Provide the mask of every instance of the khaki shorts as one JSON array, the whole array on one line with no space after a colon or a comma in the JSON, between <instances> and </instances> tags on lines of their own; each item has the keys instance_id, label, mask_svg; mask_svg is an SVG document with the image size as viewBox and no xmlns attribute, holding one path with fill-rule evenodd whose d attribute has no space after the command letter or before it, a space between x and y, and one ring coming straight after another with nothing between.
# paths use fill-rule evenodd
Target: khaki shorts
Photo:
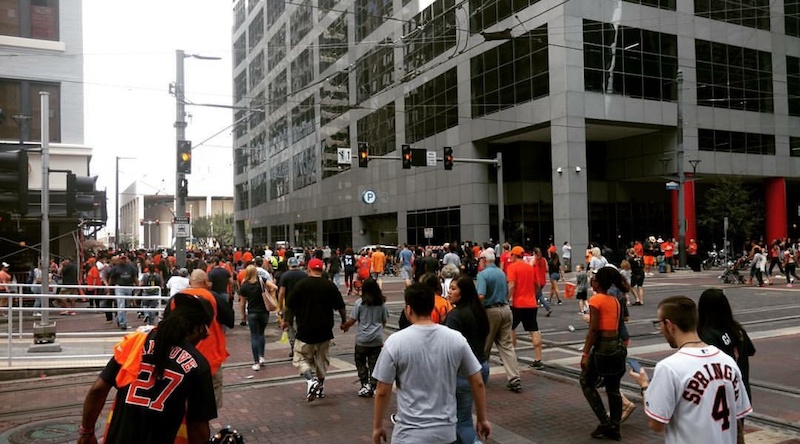
<instances>
[{"instance_id":1,"label":"khaki shorts","mask_svg":"<svg viewBox=\"0 0 800 444\"><path fill-rule=\"evenodd\" d=\"M307 344L298 339L295 339L294 352L292 363L294 367L298 368L300 374L302 375L309 370L313 370L317 379L324 379L326 375L329 364L328 355L330 340L314 344Z\"/></svg>"}]
</instances>

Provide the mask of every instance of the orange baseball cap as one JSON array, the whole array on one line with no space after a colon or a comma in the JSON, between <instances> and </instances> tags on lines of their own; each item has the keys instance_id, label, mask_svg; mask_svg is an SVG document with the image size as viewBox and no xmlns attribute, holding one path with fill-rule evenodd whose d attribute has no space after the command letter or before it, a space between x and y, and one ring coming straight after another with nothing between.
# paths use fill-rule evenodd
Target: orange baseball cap
<instances>
[{"instance_id":1,"label":"orange baseball cap","mask_svg":"<svg viewBox=\"0 0 800 444\"><path fill-rule=\"evenodd\" d=\"M524 257L525 250L520 246L516 246L512 248L511 253L513 255L522 257L523 255Z\"/></svg>"}]
</instances>

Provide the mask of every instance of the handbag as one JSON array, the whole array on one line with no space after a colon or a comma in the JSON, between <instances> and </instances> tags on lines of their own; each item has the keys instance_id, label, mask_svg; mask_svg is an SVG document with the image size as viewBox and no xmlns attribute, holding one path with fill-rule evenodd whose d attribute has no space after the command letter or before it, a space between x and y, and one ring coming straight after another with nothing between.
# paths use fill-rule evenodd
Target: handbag
<instances>
[{"instance_id":1,"label":"handbag","mask_svg":"<svg viewBox=\"0 0 800 444\"><path fill-rule=\"evenodd\" d=\"M614 376L624 374L626 367L627 350L619 334L616 339L611 339L601 340L594 346L592 354L597 372L600 376ZM618 307L618 317L621 317L621 309L619 305L619 301L617 301Z\"/></svg>"},{"instance_id":2,"label":"handbag","mask_svg":"<svg viewBox=\"0 0 800 444\"><path fill-rule=\"evenodd\" d=\"M269 312L275 312L278 308L278 304L274 297L265 287L261 277L259 275L259 281L262 291L262 296L266 307Z\"/></svg>"}]
</instances>

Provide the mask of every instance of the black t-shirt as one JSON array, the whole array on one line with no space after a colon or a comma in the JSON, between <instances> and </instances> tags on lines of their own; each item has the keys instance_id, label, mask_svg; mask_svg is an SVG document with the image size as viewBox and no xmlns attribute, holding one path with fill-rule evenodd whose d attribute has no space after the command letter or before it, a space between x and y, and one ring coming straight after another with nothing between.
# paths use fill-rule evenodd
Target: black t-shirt
<instances>
[{"instance_id":1,"label":"black t-shirt","mask_svg":"<svg viewBox=\"0 0 800 444\"><path fill-rule=\"evenodd\" d=\"M285 287L285 292L284 297L287 298L290 296L296 283L307 277L307 273L301 270L296 269L292 269L285 272L281 275L279 283L279 287Z\"/></svg>"},{"instance_id":2,"label":"black t-shirt","mask_svg":"<svg viewBox=\"0 0 800 444\"><path fill-rule=\"evenodd\" d=\"M414 262L414 276L413 278L415 282L418 282L420 277L425 274L426 260L424 256L417 256Z\"/></svg>"},{"instance_id":3,"label":"black t-shirt","mask_svg":"<svg viewBox=\"0 0 800 444\"><path fill-rule=\"evenodd\" d=\"M738 335L734 332L727 332L710 328L705 328L699 332L699 336L702 341L710 345L714 345L735 360L740 369L748 396L751 392L749 378L749 357L754 355L756 350L746 331L742 330Z\"/></svg>"},{"instance_id":4,"label":"black t-shirt","mask_svg":"<svg viewBox=\"0 0 800 444\"><path fill-rule=\"evenodd\" d=\"M172 444L185 414L188 422L197 422L208 421L217 417L217 413L210 368L206 359L189 342L184 342L172 359L168 359L163 378L156 378L153 371L152 355L145 352L137 380L124 387L118 387L112 419L105 439L106 443L125 444L149 443L154 444ZM99 376L106 382L116 387L115 379L122 366L112 358ZM145 350L153 350L155 331L151 331L145 343Z\"/></svg>"},{"instance_id":5,"label":"black t-shirt","mask_svg":"<svg viewBox=\"0 0 800 444\"><path fill-rule=\"evenodd\" d=\"M223 267L213 267L208 274L208 278L212 285L210 290L221 294L223 293L227 293L227 288L229 281L231 277L230 273Z\"/></svg>"},{"instance_id":6,"label":"black t-shirt","mask_svg":"<svg viewBox=\"0 0 800 444\"><path fill-rule=\"evenodd\" d=\"M334 311L344 309L345 305L341 294L334 284L328 280L320 277L308 277L297 283L286 303L289 310L289 320L294 316L297 333L296 338L308 344L316 344L335 338L332 331L334 324Z\"/></svg>"},{"instance_id":7,"label":"black t-shirt","mask_svg":"<svg viewBox=\"0 0 800 444\"><path fill-rule=\"evenodd\" d=\"M342 261L346 272L349 273L353 273L355 270L355 260L354 255L350 254L345 254L343 257L343 261Z\"/></svg>"},{"instance_id":8,"label":"black t-shirt","mask_svg":"<svg viewBox=\"0 0 800 444\"><path fill-rule=\"evenodd\" d=\"M63 265L62 270L62 284L69 285L78 285L78 270L77 265L73 262L68 262Z\"/></svg>"},{"instance_id":9,"label":"black t-shirt","mask_svg":"<svg viewBox=\"0 0 800 444\"><path fill-rule=\"evenodd\" d=\"M262 294L262 288L259 282L253 283L245 281L241 286L239 291L240 295L246 298L247 302L247 308L248 312L257 313L264 313L268 312L265 305Z\"/></svg>"},{"instance_id":10,"label":"black t-shirt","mask_svg":"<svg viewBox=\"0 0 800 444\"><path fill-rule=\"evenodd\" d=\"M341 261L338 255L334 254L330 257L329 262L329 273L334 274L339 273L341 270Z\"/></svg>"},{"instance_id":11,"label":"black t-shirt","mask_svg":"<svg viewBox=\"0 0 800 444\"><path fill-rule=\"evenodd\" d=\"M445 324L446 326L461 333L468 342L473 353L478 361L482 363L487 360L484 348L488 331L482 333L478 331L478 323L474 313L469 307L457 307L447 314Z\"/></svg>"},{"instance_id":12,"label":"black t-shirt","mask_svg":"<svg viewBox=\"0 0 800 444\"><path fill-rule=\"evenodd\" d=\"M110 272L109 277L114 284L115 285L128 286L132 286L135 284L138 274L136 267L129 263L120 263L112 268Z\"/></svg>"}]
</instances>

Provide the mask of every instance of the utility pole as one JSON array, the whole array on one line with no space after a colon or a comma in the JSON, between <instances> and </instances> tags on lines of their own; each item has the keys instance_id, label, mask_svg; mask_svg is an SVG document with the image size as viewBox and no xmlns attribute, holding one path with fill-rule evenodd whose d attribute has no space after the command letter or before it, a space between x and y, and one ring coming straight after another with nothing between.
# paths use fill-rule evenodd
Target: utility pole
<instances>
[{"instance_id":1,"label":"utility pole","mask_svg":"<svg viewBox=\"0 0 800 444\"><path fill-rule=\"evenodd\" d=\"M115 239L114 244L117 249L120 243L120 239L119 234L120 234L119 225L120 221L119 216L119 209L120 205L119 198L119 163L120 157L116 155L115 182L115 191L116 195L115 200Z\"/></svg>"},{"instance_id":2,"label":"utility pole","mask_svg":"<svg viewBox=\"0 0 800 444\"><path fill-rule=\"evenodd\" d=\"M175 124L176 132L176 160L177 154L178 144L185 139L185 130L186 126L184 102L184 63L185 55L183 50L176 50L176 80L174 89L176 101L176 120ZM185 180L185 174L179 171L176 164L176 176L175 213L177 217L185 217L186 198L183 194L182 185ZM185 268L186 260L186 238L178 236L176 231L175 242L176 240L176 260L178 268Z\"/></svg>"},{"instance_id":3,"label":"utility pole","mask_svg":"<svg viewBox=\"0 0 800 444\"><path fill-rule=\"evenodd\" d=\"M676 148L678 181L679 185L678 190L678 246L679 250L678 254L680 267L686 267L686 245L685 202L685 192L684 188L685 184L684 157L683 130L683 91L682 87L683 81L683 74L682 70L677 70L677 126L676 133L677 141Z\"/></svg>"}]
</instances>

